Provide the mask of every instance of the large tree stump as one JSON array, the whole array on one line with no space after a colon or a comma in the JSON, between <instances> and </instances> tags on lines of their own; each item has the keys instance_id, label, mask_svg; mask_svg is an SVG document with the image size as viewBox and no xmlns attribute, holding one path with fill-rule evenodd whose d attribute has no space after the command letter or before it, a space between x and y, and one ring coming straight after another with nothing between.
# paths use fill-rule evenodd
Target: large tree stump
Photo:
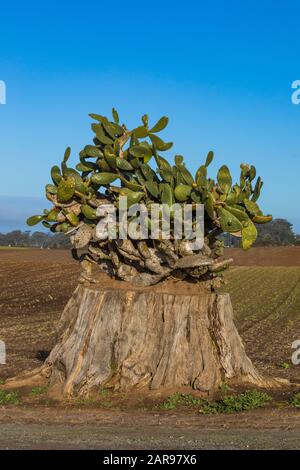
<instances>
[{"instance_id":1,"label":"large tree stump","mask_svg":"<svg viewBox=\"0 0 300 470\"><path fill-rule=\"evenodd\" d=\"M152 389L189 386L196 390L208 393L213 392L224 381L230 379L247 382L260 386L274 385L274 380L263 378L255 369L251 361L247 356L242 342L233 321L233 313L229 294L187 294L165 293L157 290L113 288L87 285L79 285L63 311L59 326L57 343L40 372L49 379L51 385L59 386L62 395L85 394L97 387L112 387L119 390L146 387Z\"/></svg>"},{"instance_id":2,"label":"large tree stump","mask_svg":"<svg viewBox=\"0 0 300 470\"><path fill-rule=\"evenodd\" d=\"M280 381L263 377L255 368L246 354L242 341L234 324L232 307L229 294L208 294L205 290L195 294L196 285L175 283L172 287L129 288L127 283L114 281L113 288L105 283L78 285L64 310L58 326L57 342L45 363L41 368L8 381L6 387L10 388L36 384L41 380L47 380L56 392L61 396L84 395L100 387L112 387L116 390L126 390L134 388L162 389L188 387L209 394L217 389L222 382L230 379L239 382L247 382L257 386L265 387L281 385Z\"/></svg>"}]
</instances>

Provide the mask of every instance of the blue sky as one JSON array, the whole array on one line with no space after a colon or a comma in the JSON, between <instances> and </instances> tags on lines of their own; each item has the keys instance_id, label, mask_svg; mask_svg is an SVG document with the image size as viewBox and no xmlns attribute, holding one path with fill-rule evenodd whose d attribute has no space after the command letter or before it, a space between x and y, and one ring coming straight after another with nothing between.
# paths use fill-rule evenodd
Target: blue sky
<instances>
[{"instance_id":1,"label":"blue sky","mask_svg":"<svg viewBox=\"0 0 300 470\"><path fill-rule=\"evenodd\" d=\"M195 171L210 149L215 151L215 160L211 168L212 176L224 162L228 165L237 179L241 161L254 164L265 182L261 203L263 210L277 217L285 217L294 223L296 231L300 232L300 215L298 205L300 107L291 104L291 83L300 78L299 56L300 52L300 4L292 1L193 1L180 2L95 1L78 2L74 1L28 2L2 2L0 13L0 79L5 81L7 88L7 105L0 105L0 231L24 227L24 218L49 205L43 202L44 186L49 180L49 166L60 161L66 146L71 145L74 163L79 150L92 139L88 113L109 114L113 105L118 109L122 121L134 126L142 114L148 113L153 122L162 115L168 115L171 123L162 137L175 143L168 155L183 154L189 167Z\"/></svg>"}]
</instances>

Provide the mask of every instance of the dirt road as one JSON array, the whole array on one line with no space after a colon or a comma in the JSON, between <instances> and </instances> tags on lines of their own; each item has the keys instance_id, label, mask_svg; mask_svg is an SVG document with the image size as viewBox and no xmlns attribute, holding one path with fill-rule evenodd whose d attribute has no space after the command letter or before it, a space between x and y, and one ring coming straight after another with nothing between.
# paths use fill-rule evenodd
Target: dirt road
<instances>
[{"instance_id":1,"label":"dirt road","mask_svg":"<svg viewBox=\"0 0 300 470\"><path fill-rule=\"evenodd\" d=\"M62 425L54 426L31 425L9 425L1 426L0 435L0 449L21 449L66 450L111 449L130 450L147 449L208 450L266 450L275 449L279 450L300 449L300 429L289 430L274 429L266 432L262 430L244 429L225 430L215 429L188 429L182 430L171 428L163 428L155 429L147 426L131 428L101 427L83 425L79 427Z\"/></svg>"},{"instance_id":2,"label":"dirt road","mask_svg":"<svg viewBox=\"0 0 300 470\"><path fill-rule=\"evenodd\" d=\"M300 412L293 410L263 410L231 416L187 416L181 413L156 414L136 412L134 416L125 413L108 410L73 411L44 409L22 410L18 409L1 412L0 423L0 449L161 449L300 449Z\"/></svg>"}]
</instances>

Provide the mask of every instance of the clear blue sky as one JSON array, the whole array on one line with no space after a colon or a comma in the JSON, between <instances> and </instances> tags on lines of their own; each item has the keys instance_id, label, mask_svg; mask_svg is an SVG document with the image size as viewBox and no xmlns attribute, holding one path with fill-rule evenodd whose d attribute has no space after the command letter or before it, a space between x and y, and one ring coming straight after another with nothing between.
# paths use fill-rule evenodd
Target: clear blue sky
<instances>
[{"instance_id":1,"label":"clear blue sky","mask_svg":"<svg viewBox=\"0 0 300 470\"><path fill-rule=\"evenodd\" d=\"M291 83L300 78L300 4L292 1L259 0L187 1L94 1L78 2L74 1L46 2L20 1L0 3L0 79L7 83L7 105L0 105L0 231L24 227L23 218L43 207L42 200L51 165L59 162L66 146L72 146L74 162L78 151L92 139L88 112L108 114L114 105L118 110L122 120L134 125L145 111L154 121L162 115L170 116L170 124L163 137L176 143L170 154L182 153L191 169L196 169L211 149L215 151L215 162L211 168L212 174L224 163L228 164L234 175L238 176L240 162L254 163L265 183L262 200L262 208L278 217L285 217L294 222L296 230L300 233L300 222L298 186L300 167L300 107L291 104Z\"/></svg>"}]
</instances>

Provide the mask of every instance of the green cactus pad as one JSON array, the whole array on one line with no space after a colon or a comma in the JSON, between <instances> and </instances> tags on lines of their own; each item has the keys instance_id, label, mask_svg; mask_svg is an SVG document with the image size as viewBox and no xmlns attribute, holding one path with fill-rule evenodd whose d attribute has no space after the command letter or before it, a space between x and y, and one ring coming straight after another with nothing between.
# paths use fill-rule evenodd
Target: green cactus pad
<instances>
[{"instance_id":1,"label":"green cactus pad","mask_svg":"<svg viewBox=\"0 0 300 470\"><path fill-rule=\"evenodd\" d=\"M72 176L65 179L61 179L58 186L57 195L58 201L63 202L69 201L73 196L75 191L75 178Z\"/></svg>"},{"instance_id":2,"label":"green cactus pad","mask_svg":"<svg viewBox=\"0 0 300 470\"><path fill-rule=\"evenodd\" d=\"M257 237L257 230L254 224L250 219L247 225L243 226L242 233L242 248L246 250L250 248L255 241Z\"/></svg>"},{"instance_id":3,"label":"green cactus pad","mask_svg":"<svg viewBox=\"0 0 300 470\"><path fill-rule=\"evenodd\" d=\"M219 208L217 211L220 218L220 223L221 227L224 232L240 232L242 229L242 225L238 218L233 215L232 213L227 210L223 208Z\"/></svg>"},{"instance_id":4,"label":"green cactus pad","mask_svg":"<svg viewBox=\"0 0 300 470\"><path fill-rule=\"evenodd\" d=\"M174 191L175 199L180 202L184 202L188 200L190 196L192 190L191 186L181 184L181 185L176 186L175 190Z\"/></svg>"}]
</instances>

